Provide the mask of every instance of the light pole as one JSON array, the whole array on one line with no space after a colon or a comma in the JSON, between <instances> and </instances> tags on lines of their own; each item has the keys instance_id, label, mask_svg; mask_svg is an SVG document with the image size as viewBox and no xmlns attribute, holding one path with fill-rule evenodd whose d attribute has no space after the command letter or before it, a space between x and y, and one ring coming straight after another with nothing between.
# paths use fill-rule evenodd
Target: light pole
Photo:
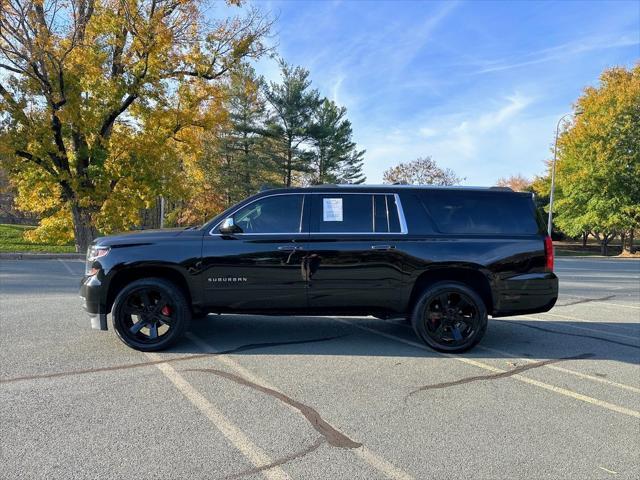
<instances>
[{"instance_id":1,"label":"light pole","mask_svg":"<svg viewBox=\"0 0 640 480\"><path fill-rule=\"evenodd\" d=\"M548 234L550 238L552 235L552 227L553 207L555 184L555 175L557 155L557 145L559 133L559 128L561 123L566 117L571 116L577 116L583 113L581 110L577 110L575 113L571 112L564 115L559 119L557 123L555 139L554 146L554 156L552 164L552 168L550 198L549 204L548 223Z\"/></svg>"}]
</instances>

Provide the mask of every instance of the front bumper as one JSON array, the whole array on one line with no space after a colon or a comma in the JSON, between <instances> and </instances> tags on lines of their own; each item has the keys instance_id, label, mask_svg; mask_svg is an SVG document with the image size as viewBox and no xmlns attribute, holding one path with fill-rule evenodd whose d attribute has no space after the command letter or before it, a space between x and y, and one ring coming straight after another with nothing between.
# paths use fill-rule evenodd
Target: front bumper
<instances>
[{"instance_id":1,"label":"front bumper","mask_svg":"<svg viewBox=\"0 0 640 480\"><path fill-rule=\"evenodd\" d=\"M550 272L533 273L518 275L498 281L494 301L493 317L497 317L545 312L551 310L557 301L558 293L558 278L554 273Z\"/></svg>"},{"instance_id":2,"label":"front bumper","mask_svg":"<svg viewBox=\"0 0 640 480\"><path fill-rule=\"evenodd\" d=\"M88 313L91 323L91 328L99 330L106 330L108 329L107 325L106 310L101 302L101 294L102 284L95 274L91 276L84 276L80 285L80 295L84 300L84 310Z\"/></svg>"}]
</instances>

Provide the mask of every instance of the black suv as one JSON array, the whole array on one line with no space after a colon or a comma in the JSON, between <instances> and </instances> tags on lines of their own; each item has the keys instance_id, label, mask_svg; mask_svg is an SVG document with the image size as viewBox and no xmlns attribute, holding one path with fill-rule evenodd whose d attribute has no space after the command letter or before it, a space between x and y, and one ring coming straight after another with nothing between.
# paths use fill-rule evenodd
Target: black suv
<instances>
[{"instance_id":1,"label":"black suv","mask_svg":"<svg viewBox=\"0 0 640 480\"><path fill-rule=\"evenodd\" d=\"M323 315L372 315L380 318L403 317L410 320L418 336L436 350L459 353L478 343L487 329L487 318L549 311L557 300L558 280L553 271L553 246L531 195L502 188L448 188L388 185L382 186L329 186L267 190L248 198L197 229L142 231L96 239L87 253L86 273L80 287L94 328L107 330L106 314L111 313L114 331L128 346L145 351L165 349L185 332L192 317L201 317L211 312Z\"/></svg>"}]
</instances>

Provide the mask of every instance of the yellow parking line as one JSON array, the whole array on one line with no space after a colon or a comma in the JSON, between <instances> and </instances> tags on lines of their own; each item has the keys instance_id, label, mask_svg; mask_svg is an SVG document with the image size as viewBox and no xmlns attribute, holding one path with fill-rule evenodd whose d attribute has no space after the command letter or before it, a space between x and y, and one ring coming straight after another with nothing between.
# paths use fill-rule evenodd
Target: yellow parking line
<instances>
[{"instance_id":1,"label":"yellow parking line","mask_svg":"<svg viewBox=\"0 0 640 480\"><path fill-rule=\"evenodd\" d=\"M608 410L637 418L640 418L640 412L620 406L575 392L571 390L559 387L532 379L519 374L516 374L509 377L528 384L565 396L594 405ZM361 325L357 325L357 322L350 322L337 317L330 317L340 322L385 337L428 351L435 354L449 358L489 371L496 373L502 373L506 371L502 369L471 359L434 351L428 348L426 345L399 337L367 327Z\"/></svg>"}]
</instances>

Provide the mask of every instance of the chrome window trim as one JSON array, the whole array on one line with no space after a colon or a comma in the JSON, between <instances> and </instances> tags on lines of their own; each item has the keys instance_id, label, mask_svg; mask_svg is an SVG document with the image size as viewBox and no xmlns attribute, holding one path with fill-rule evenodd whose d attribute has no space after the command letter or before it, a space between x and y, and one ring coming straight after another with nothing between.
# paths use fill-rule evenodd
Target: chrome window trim
<instances>
[{"instance_id":1,"label":"chrome window trim","mask_svg":"<svg viewBox=\"0 0 640 480\"><path fill-rule=\"evenodd\" d=\"M391 232L390 223L389 209L388 202L388 195L386 195L384 196L385 202L385 207L387 223L387 232Z\"/></svg>"},{"instance_id":2,"label":"chrome window trim","mask_svg":"<svg viewBox=\"0 0 640 480\"><path fill-rule=\"evenodd\" d=\"M401 202L398 193L393 193L396 202L396 206L398 213L401 231L402 234L407 234L408 232L407 224Z\"/></svg>"},{"instance_id":3,"label":"chrome window trim","mask_svg":"<svg viewBox=\"0 0 640 480\"><path fill-rule=\"evenodd\" d=\"M331 195L335 193L337 195L369 195L373 196L380 194L387 196L392 194L395 200L400 224L400 232L300 232L260 233L236 233L235 236L285 235L303 235L307 236L314 235L397 235L406 235L408 232L406 221L398 193L353 192L288 192L286 193L276 193L259 197L250 202L239 207L212 227L209 232L209 236L222 236L221 233L214 232L225 219L236 214L239 210L252 204L259 200L265 199L271 197L286 195L303 195L303 201L301 211L301 216L300 231L302 228L302 218L304 210L305 195ZM387 222L390 218L387 214Z\"/></svg>"}]
</instances>

